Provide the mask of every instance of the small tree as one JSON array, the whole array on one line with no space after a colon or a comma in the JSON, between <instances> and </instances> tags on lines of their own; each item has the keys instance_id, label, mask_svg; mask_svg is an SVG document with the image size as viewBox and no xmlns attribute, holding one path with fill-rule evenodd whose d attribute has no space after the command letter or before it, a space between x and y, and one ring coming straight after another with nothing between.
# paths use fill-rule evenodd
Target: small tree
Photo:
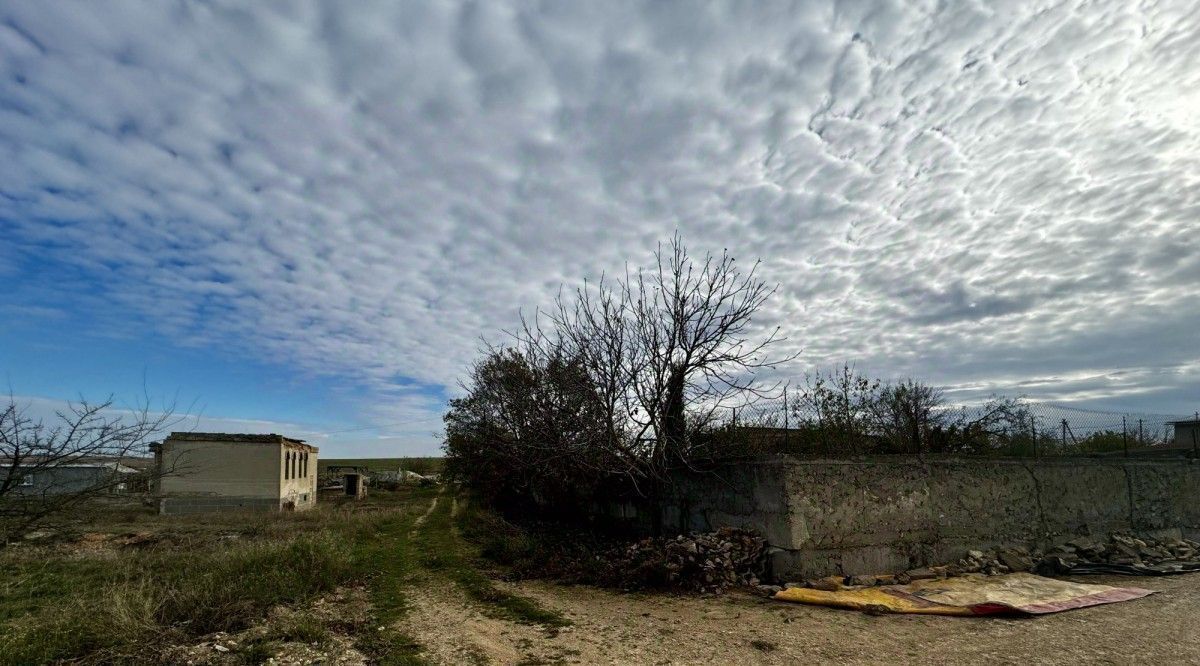
<instances>
[{"instance_id":1,"label":"small tree","mask_svg":"<svg viewBox=\"0 0 1200 666\"><path fill-rule=\"evenodd\" d=\"M601 459L607 450L598 443L606 436L601 403L577 360L555 354L543 359L513 348L490 349L482 360L475 364L465 385L466 397L453 399L444 420L446 425L446 474L469 485L491 504L504 508L527 508L570 507L584 497L603 471L612 467Z\"/></svg>"},{"instance_id":2,"label":"small tree","mask_svg":"<svg viewBox=\"0 0 1200 666\"><path fill-rule=\"evenodd\" d=\"M827 453L844 454L865 453L870 447L870 440L875 433L872 424L881 383L863 376L847 363L840 368L825 372L817 370L806 376L805 381L791 407L796 421L809 437L815 440L818 449Z\"/></svg>"},{"instance_id":3,"label":"small tree","mask_svg":"<svg viewBox=\"0 0 1200 666\"><path fill-rule=\"evenodd\" d=\"M943 431L948 420L944 397L940 389L912 379L908 379L881 386L871 407L874 428L883 441L888 453L926 453L934 449L931 440L932 433Z\"/></svg>"},{"instance_id":4,"label":"small tree","mask_svg":"<svg viewBox=\"0 0 1200 666\"><path fill-rule=\"evenodd\" d=\"M590 454L580 457L606 476L621 476L654 505L660 502L673 470L690 464L699 456L712 454L713 439L691 436L725 406L754 400L770 390L759 385L756 374L788 359L769 359L767 352L779 341L778 329L760 334L751 325L753 316L775 290L757 276L757 263L743 271L728 253L692 259L677 233L667 245L658 247L653 265L616 280L605 278L570 292L560 291L554 308L527 321L516 338L524 364L531 368L546 368L556 359L564 359L579 371L578 396L587 396L588 414L598 414L602 428L583 439ZM474 422L478 430L513 432L495 408L468 407L472 399L493 405L497 395L480 389L477 365L464 402L453 404L448 420L459 433L460 410L481 414ZM526 442L523 447L561 448L568 445L550 429L535 434L538 442ZM575 450L573 442L561 455L547 459L546 464L564 472L574 469L566 454ZM448 426L448 453L455 458L452 430ZM480 444L502 448L504 443Z\"/></svg>"},{"instance_id":5,"label":"small tree","mask_svg":"<svg viewBox=\"0 0 1200 666\"><path fill-rule=\"evenodd\" d=\"M110 492L128 480L120 472L120 463L148 455L149 440L154 434L167 430L175 421L172 408L157 412L149 411L148 402L130 411L116 412L111 399L98 403L74 402L55 413L55 418L50 424L28 415L28 406L19 405L11 395L6 405L0 409L0 537L4 544L37 525L44 523L93 498ZM58 478L57 471L81 464L109 465L109 471L80 486L65 486ZM51 479L48 483L31 484L34 479Z\"/></svg>"},{"instance_id":6,"label":"small tree","mask_svg":"<svg viewBox=\"0 0 1200 666\"><path fill-rule=\"evenodd\" d=\"M941 429L933 434L933 451L976 454L992 454L1003 453L1015 455L1026 455L1032 453L1033 436L1033 421L1028 406L1019 399L997 396L993 396L979 408L960 408L955 412L946 411L941 421ZM1044 435L1038 434L1039 438L1046 439Z\"/></svg>"}]
</instances>

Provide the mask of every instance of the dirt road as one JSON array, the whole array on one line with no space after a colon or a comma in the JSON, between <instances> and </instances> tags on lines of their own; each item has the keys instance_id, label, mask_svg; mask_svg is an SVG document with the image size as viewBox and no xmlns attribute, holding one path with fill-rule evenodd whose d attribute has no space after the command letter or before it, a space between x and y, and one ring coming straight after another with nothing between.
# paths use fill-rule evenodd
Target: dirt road
<instances>
[{"instance_id":1,"label":"dirt road","mask_svg":"<svg viewBox=\"0 0 1200 666\"><path fill-rule=\"evenodd\" d=\"M1200 613L1200 574L1186 576L1154 579L1088 578L1086 582L1141 586L1162 592L1141 600L1026 619L983 619L904 615L872 616L850 611L792 605L738 593L709 598L640 594L623 594L590 588L538 583L506 584L505 590L535 600L571 619L571 627L549 630L487 617L456 595L427 590L410 597L409 630L426 648L425 657L436 664L489 663L706 664L884 663L1065 664L1200 663L1200 640L1192 627Z\"/></svg>"}]
</instances>

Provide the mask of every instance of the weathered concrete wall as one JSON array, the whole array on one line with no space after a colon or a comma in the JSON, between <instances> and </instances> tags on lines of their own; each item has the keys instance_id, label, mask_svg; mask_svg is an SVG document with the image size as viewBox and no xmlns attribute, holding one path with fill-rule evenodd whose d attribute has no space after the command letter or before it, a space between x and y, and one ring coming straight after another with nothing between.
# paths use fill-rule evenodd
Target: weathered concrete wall
<instances>
[{"instance_id":1,"label":"weathered concrete wall","mask_svg":"<svg viewBox=\"0 0 1200 666\"><path fill-rule=\"evenodd\" d=\"M163 494L205 494L232 497L280 498L281 448L280 443L229 441L176 441L168 439L163 443L162 452L164 471L159 485Z\"/></svg>"},{"instance_id":2,"label":"weathered concrete wall","mask_svg":"<svg viewBox=\"0 0 1200 666\"><path fill-rule=\"evenodd\" d=\"M22 472L24 483L13 487L11 491L14 495L29 497L41 497L85 492L100 489L113 493L124 492L126 487L117 484L129 479L132 475L101 466L65 465L58 467Z\"/></svg>"},{"instance_id":3,"label":"weathered concrete wall","mask_svg":"<svg viewBox=\"0 0 1200 666\"><path fill-rule=\"evenodd\" d=\"M901 458L849 460L802 460L780 457L723 467L710 474L690 475L680 480L678 503L666 512L666 524L696 531L723 526L753 527L766 536L773 548L773 575L782 578L895 571L956 560L968 549L1014 544L1044 544L1077 536L1126 531L1200 536L1200 466L1185 460L1066 459L1053 461Z\"/></svg>"},{"instance_id":4,"label":"weathered concrete wall","mask_svg":"<svg viewBox=\"0 0 1200 666\"><path fill-rule=\"evenodd\" d=\"M245 497L231 497L188 495L163 497L159 499L159 513L163 515L179 515L201 513L238 511L280 511L282 501L277 498Z\"/></svg>"},{"instance_id":5,"label":"weathered concrete wall","mask_svg":"<svg viewBox=\"0 0 1200 666\"><path fill-rule=\"evenodd\" d=\"M302 510L314 507L317 500L316 490L318 454L314 447L280 441L215 440L199 439L191 440L167 438L156 453L156 464L161 465L162 475L156 491L164 500L159 504L161 513L180 513L249 509L271 509L292 508Z\"/></svg>"},{"instance_id":6,"label":"weathered concrete wall","mask_svg":"<svg viewBox=\"0 0 1200 666\"><path fill-rule=\"evenodd\" d=\"M296 509L300 510L313 507L317 497L317 451L310 452L304 447L291 446L284 444L278 449L278 484L280 495L285 502L292 502Z\"/></svg>"}]
</instances>

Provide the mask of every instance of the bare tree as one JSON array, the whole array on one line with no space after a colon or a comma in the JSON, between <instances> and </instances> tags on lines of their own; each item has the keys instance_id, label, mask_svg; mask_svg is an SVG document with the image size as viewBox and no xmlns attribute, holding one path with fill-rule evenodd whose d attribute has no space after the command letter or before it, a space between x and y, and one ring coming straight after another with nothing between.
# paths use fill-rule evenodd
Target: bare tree
<instances>
[{"instance_id":1,"label":"bare tree","mask_svg":"<svg viewBox=\"0 0 1200 666\"><path fill-rule=\"evenodd\" d=\"M671 471L710 451L692 433L725 406L749 403L777 389L777 385L761 385L759 373L794 357L770 358L767 352L782 340L777 329L761 333L752 327L752 318L775 290L758 276L758 262L743 270L727 252L692 259L677 233L667 245L656 248L654 264L646 270L627 271L623 279L602 278L599 283L560 293L552 310L536 314L515 337L525 356L543 363L559 355L574 360L585 373L587 391L598 399L605 423L603 439L595 444L604 448L605 455L594 457L613 465L607 472L625 475L639 491L657 501Z\"/></svg>"},{"instance_id":2,"label":"bare tree","mask_svg":"<svg viewBox=\"0 0 1200 666\"><path fill-rule=\"evenodd\" d=\"M100 403L74 402L57 412L50 424L29 415L28 406L19 405L11 395L6 405L0 409L0 544L91 499L114 491L129 480L123 468L134 459L146 458L151 437L170 428L176 421L172 407L151 412L148 400L130 410L115 410L111 398ZM67 470L78 469L84 465L98 472L86 478L69 477Z\"/></svg>"}]
</instances>

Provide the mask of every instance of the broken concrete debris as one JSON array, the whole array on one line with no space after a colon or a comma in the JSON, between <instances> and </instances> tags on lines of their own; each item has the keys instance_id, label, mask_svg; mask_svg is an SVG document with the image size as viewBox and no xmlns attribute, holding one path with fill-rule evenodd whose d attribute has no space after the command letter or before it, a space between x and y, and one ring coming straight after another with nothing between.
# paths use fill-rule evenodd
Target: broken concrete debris
<instances>
[{"instance_id":1,"label":"broken concrete debris","mask_svg":"<svg viewBox=\"0 0 1200 666\"><path fill-rule=\"evenodd\" d=\"M608 561L614 570L626 572L622 587L660 587L681 588L701 592L717 592L737 584L756 585L767 545L763 538L747 530L725 528L712 532L644 539L624 547Z\"/></svg>"},{"instance_id":2,"label":"broken concrete debris","mask_svg":"<svg viewBox=\"0 0 1200 666\"><path fill-rule=\"evenodd\" d=\"M972 551L953 566L961 573L982 573L993 575L1000 573L1034 571L1043 574L1089 573L1095 572L1130 573L1170 573L1172 569L1185 570L1200 567L1200 544L1186 539L1139 537L1120 533L1111 535L1105 540L1078 538L1047 549L1004 548L984 553Z\"/></svg>"},{"instance_id":3,"label":"broken concrete debris","mask_svg":"<svg viewBox=\"0 0 1200 666\"><path fill-rule=\"evenodd\" d=\"M952 564L918 568L895 574L875 575L832 576L783 585L784 589L799 587L828 591L835 591L849 587L868 587L884 585L905 585L914 581L974 574L993 576L1012 573L1033 572L1043 575L1110 573L1156 575L1200 570L1200 543L1191 540L1174 538L1159 539L1116 533L1103 540L1077 538L1046 549L1013 547L990 550L968 550L963 558ZM768 586L759 586L765 594Z\"/></svg>"}]
</instances>

